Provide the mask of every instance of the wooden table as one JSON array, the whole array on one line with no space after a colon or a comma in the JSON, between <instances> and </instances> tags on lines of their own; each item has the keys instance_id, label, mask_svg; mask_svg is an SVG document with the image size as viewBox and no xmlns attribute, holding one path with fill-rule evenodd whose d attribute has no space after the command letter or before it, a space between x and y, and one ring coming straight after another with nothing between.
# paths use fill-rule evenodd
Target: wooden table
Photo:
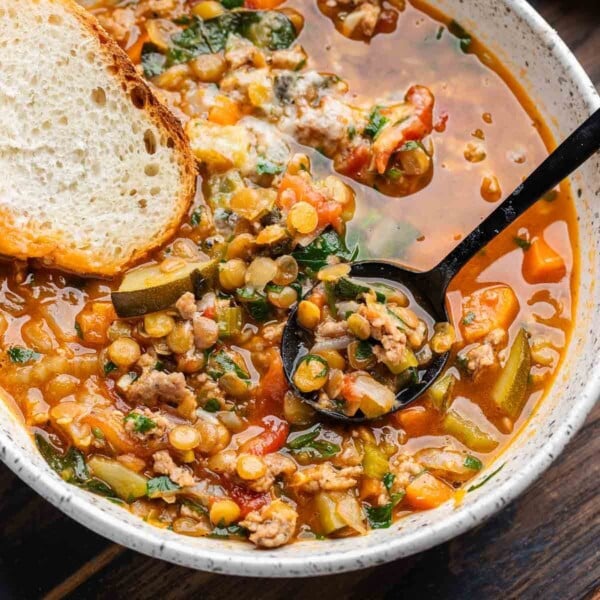
<instances>
[{"instance_id":1,"label":"wooden table","mask_svg":"<svg viewBox=\"0 0 600 600\"><path fill-rule=\"evenodd\" d=\"M76 524L28 488L6 468L0 464L0 599L25 598L147 598L151 597L219 599L244 596L253 599L347 598L474 599L566 599L600 598L600 404L573 441L546 474L528 492L482 526L450 542L419 555L360 572L303 580L260 580L220 576L190 570L150 558L118 546ZM536 0L531 2L556 29L575 53L596 84L600 86L600 0Z\"/></svg>"}]
</instances>

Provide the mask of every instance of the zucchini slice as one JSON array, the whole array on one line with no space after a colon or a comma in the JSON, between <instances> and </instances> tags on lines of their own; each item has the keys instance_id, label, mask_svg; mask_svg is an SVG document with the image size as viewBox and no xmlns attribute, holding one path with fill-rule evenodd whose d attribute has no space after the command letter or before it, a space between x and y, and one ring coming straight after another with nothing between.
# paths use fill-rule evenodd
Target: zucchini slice
<instances>
[{"instance_id":1,"label":"zucchini slice","mask_svg":"<svg viewBox=\"0 0 600 600\"><path fill-rule=\"evenodd\" d=\"M521 328L511 348L507 361L492 390L492 397L496 406L512 419L515 420L520 414L526 401L528 381L531 367L531 353L525 330Z\"/></svg>"},{"instance_id":2,"label":"zucchini slice","mask_svg":"<svg viewBox=\"0 0 600 600\"><path fill-rule=\"evenodd\" d=\"M125 276L119 289L110 295L117 315L122 318L136 317L166 309L174 304L184 292L193 292L197 296L201 295L206 280L214 273L216 266L216 260L189 262L178 269L168 273L161 271L159 265L146 266L129 272Z\"/></svg>"}]
</instances>

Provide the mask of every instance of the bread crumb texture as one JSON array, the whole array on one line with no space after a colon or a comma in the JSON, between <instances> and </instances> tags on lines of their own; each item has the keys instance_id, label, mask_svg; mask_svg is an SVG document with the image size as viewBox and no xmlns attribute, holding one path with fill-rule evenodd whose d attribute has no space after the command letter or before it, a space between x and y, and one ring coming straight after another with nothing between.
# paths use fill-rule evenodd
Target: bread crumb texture
<instances>
[{"instance_id":1,"label":"bread crumb texture","mask_svg":"<svg viewBox=\"0 0 600 600\"><path fill-rule=\"evenodd\" d=\"M21 258L38 258L45 264L80 273L110 276L118 273L172 236L188 207L195 188L195 164L179 122L154 97L121 50L98 25L94 18L69 0L0 0L0 222L0 253Z\"/></svg>"}]
</instances>

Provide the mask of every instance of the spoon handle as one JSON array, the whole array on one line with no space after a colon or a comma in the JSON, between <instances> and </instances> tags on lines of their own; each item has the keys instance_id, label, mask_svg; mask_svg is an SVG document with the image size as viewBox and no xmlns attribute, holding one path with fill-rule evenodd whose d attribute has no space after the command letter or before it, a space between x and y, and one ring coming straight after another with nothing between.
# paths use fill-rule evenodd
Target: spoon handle
<instances>
[{"instance_id":1,"label":"spoon handle","mask_svg":"<svg viewBox=\"0 0 600 600\"><path fill-rule=\"evenodd\" d=\"M544 194L557 185L600 148L600 109L598 109L542 162L529 176L525 181L521 184L477 227L460 242L429 274L436 279L437 286L441 286L441 300L442 306L447 285L463 266L480 250L524 212Z\"/></svg>"}]
</instances>

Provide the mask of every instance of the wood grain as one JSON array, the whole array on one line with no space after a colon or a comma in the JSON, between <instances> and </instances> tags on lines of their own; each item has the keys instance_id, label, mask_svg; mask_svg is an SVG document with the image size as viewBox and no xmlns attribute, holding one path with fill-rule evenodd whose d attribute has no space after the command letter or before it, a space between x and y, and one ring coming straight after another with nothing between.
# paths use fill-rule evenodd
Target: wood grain
<instances>
[{"instance_id":1,"label":"wood grain","mask_svg":"<svg viewBox=\"0 0 600 600\"><path fill-rule=\"evenodd\" d=\"M425 553L369 570L322 578L266 580L218 576L171 565L122 548L87 530L57 511L0 464L0 599L61 598L192 598L223 600L242 595L254 600L319 598L352 599L438 599L523 599L600 600L600 405L596 407L585 425L558 460L529 491L479 528ZM532 0L534 6L562 36L596 83L600 87L600 0Z\"/></svg>"}]
</instances>

